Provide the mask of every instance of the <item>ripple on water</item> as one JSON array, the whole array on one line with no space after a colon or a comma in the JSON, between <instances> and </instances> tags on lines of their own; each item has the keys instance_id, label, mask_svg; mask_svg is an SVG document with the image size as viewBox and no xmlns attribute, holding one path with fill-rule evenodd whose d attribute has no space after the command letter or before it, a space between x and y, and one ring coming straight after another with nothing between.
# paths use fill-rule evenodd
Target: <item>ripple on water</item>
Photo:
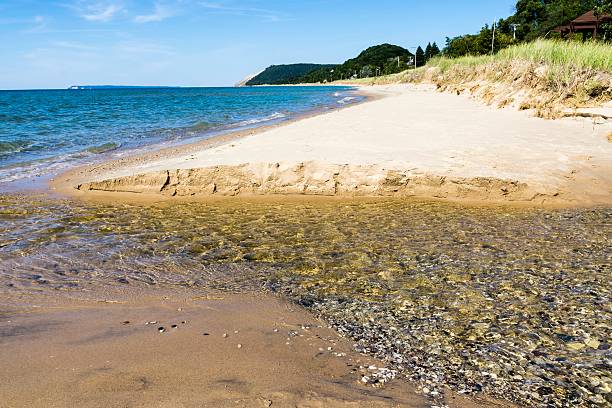
<instances>
[{"instance_id":1,"label":"ripple on water","mask_svg":"<svg viewBox=\"0 0 612 408\"><path fill-rule=\"evenodd\" d=\"M610 273L612 269L612 209L552 210L465 207L449 204L394 200L297 202L229 201L148 206L86 204L35 197L0 197L0 283L6 291L94 289L106 285L177 285L240 291L266 288L277 291L320 314L341 332L355 340L359 349L386 359L388 365L426 386L432 395L443 391L443 384L465 393L483 391L530 406L594 406L610 400Z\"/></svg>"}]
</instances>

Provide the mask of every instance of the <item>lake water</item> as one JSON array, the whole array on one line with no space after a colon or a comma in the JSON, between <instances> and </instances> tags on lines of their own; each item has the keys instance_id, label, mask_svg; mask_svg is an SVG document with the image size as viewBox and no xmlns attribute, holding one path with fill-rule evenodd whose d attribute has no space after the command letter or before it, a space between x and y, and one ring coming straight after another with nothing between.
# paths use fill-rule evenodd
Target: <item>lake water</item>
<instances>
[{"instance_id":1,"label":"lake water","mask_svg":"<svg viewBox=\"0 0 612 408\"><path fill-rule=\"evenodd\" d=\"M100 156L109 151L118 156L127 150L153 144L171 144L205 138L220 132L266 124L289 119L298 115L313 111L336 108L360 100L351 87L332 87L313 86L307 87L207 88L128 88L77 90L0 91L0 186L15 181L30 180Z\"/></svg>"}]
</instances>

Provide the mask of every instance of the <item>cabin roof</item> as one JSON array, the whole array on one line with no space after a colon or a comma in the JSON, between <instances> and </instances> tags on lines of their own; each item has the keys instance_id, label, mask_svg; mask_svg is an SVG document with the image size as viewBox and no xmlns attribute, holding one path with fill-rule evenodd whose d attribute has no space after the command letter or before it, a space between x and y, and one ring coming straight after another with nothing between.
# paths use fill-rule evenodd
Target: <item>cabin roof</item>
<instances>
[{"instance_id":1,"label":"cabin roof","mask_svg":"<svg viewBox=\"0 0 612 408\"><path fill-rule=\"evenodd\" d=\"M590 11L586 13L573 20L572 23L595 23L600 22L604 20L612 19L612 16L605 14L601 14L603 15L596 16L594 11Z\"/></svg>"}]
</instances>

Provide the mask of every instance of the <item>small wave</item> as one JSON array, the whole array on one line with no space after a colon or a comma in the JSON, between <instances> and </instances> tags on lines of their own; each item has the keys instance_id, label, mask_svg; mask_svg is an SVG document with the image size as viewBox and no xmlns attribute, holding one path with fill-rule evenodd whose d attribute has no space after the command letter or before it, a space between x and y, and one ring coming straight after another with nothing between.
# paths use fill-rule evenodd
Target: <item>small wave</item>
<instances>
[{"instance_id":1,"label":"small wave","mask_svg":"<svg viewBox=\"0 0 612 408\"><path fill-rule=\"evenodd\" d=\"M350 103L358 98L354 97L345 97L337 101L338 104L346 104Z\"/></svg>"},{"instance_id":2,"label":"small wave","mask_svg":"<svg viewBox=\"0 0 612 408\"><path fill-rule=\"evenodd\" d=\"M16 164L4 167L0 167L0 187L16 181L20 181L37 179L46 175L51 175L59 172L71 166L74 163L70 160L74 158L69 155L61 155L52 158L35 160L25 162L21 162Z\"/></svg>"},{"instance_id":3,"label":"small wave","mask_svg":"<svg viewBox=\"0 0 612 408\"><path fill-rule=\"evenodd\" d=\"M0 142L0 155L7 155L13 153L17 153L21 152L25 150L31 146L31 142L27 141L10 141L8 142Z\"/></svg>"},{"instance_id":4,"label":"small wave","mask_svg":"<svg viewBox=\"0 0 612 408\"><path fill-rule=\"evenodd\" d=\"M118 149L121 145L120 143L110 142L101 145L92 147L85 149L86 152L96 154L100 154L108 152L114 150Z\"/></svg>"},{"instance_id":5,"label":"small wave","mask_svg":"<svg viewBox=\"0 0 612 408\"><path fill-rule=\"evenodd\" d=\"M262 118L257 118L243 121L236 123L236 126L246 126L253 125L259 123L275 120L282 119L287 117L287 115L280 112L274 112L273 114L266 116Z\"/></svg>"},{"instance_id":6,"label":"small wave","mask_svg":"<svg viewBox=\"0 0 612 408\"><path fill-rule=\"evenodd\" d=\"M186 132L197 133L205 131L210 129L214 127L215 125L211 123L205 122L199 122L195 124L184 129Z\"/></svg>"}]
</instances>

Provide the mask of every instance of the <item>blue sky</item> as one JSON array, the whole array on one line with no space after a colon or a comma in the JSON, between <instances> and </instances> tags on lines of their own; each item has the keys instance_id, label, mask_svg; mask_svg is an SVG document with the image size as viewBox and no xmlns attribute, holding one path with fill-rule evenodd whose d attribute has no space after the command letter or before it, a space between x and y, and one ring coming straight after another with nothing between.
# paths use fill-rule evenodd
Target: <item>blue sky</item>
<instances>
[{"instance_id":1,"label":"blue sky","mask_svg":"<svg viewBox=\"0 0 612 408\"><path fill-rule=\"evenodd\" d=\"M248 75L272 64L299 62L337 63L352 57L369 46L386 42L409 47L436 41L443 47L445 37L478 31L483 24L512 14L514 0L269 0L0 0L0 89L64 88L73 84L93 84L215 86L231 85Z\"/></svg>"}]
</instances>

